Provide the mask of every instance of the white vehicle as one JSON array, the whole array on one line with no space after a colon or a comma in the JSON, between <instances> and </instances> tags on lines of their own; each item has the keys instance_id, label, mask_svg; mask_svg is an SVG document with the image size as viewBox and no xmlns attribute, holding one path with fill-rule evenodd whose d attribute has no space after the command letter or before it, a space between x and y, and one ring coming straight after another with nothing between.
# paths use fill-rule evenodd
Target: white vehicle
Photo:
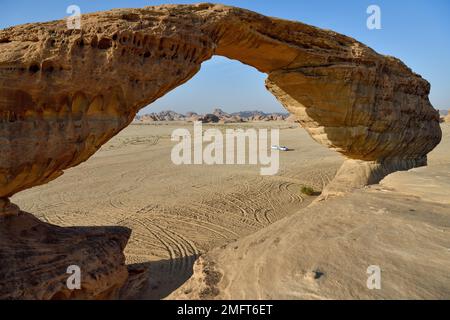
<instances>
[{"instance_id":1,"label":"white vehicle","mask_svg":"<svg viewBox=\"0 0 450 320\"><path fill-rule=\"evenodd\" d=\"M284 151L289 151L289 148L285 146L272 145L271 149L275 150Z\"/></svg>"}]
</instances>

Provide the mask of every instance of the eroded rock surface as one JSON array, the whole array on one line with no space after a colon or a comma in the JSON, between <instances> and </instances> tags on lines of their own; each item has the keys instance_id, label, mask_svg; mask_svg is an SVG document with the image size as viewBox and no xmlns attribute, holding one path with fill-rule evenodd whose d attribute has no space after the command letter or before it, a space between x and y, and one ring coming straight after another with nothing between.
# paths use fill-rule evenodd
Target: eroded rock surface
<instances>
[{"instance_id":1,"label":"eroded rock surface","mask_svg":"<svg viewBox=\"0 0 450 320\"><path fill-rule=\"evenodd\" d=\"M119 297L120 290L128 280L128 272L123 251L130 235L130 230L122 227L82 227L64 228L45 223L25 211L18 214L0 217L0 299L114 299ZM67 280L72 275L67 273L68 266L79 266L81 273L81 289L72 290L67 285Z\"/></svg>"},{"instance_id":2,"label":"eroded rock surface","mask_svg":"<svg viewBox=\"0 0 450 320\"><path fill-rule=\"evenodd\" d=\"M268 74L267 87L315 140L345 155L350 159L340 172L330 193L375 182L388 172L426 164L426 154L440 142L439 116L428 100L430 85L397 59L381 55L354 39L297 22L266 17L246 10L213 4L194 5L171 5L138 9L122 9L82 15L82 30L68 30L65 20L22 25L0 31L0 217L10 221L22 215L6 198L22 190L51 181L62 174L63 170L77 165L92 156L98 148L131 122L139 110L188 80L199 71L201 63L216 54L238 60ZM28 238L22 233L14 233L14 225L1 220L2 252L21 252L38 257L43 247L48 257L77 256L78 248L62 246L73 237L63 235L66 231L58 229L52 239L61 246L46 246L46 237L36 236L32 246L23 242ZM63 267L37 258L34 269L22 258L13 261L19 265L12 269L1 259L0 271L17 270L8 277L18 282L8 282L1 288L10 288L20 282L29 285L29 290L43 285L31 281L34 274L42 274L42 281L59 276ZM92 286L97 288L84 297L94 297L108 289L115 288L119 282L92 281ZM116 263L104 256L94 261L86 261L86 268L99 264L117 263L122 258L115 250ZM34 298L52 298L60 289L35 293ZM84 242L87 248L111 245L99 239L99 243ZM25 293L9 293L14 297L30 297ZM121 270L115 269L120 279L125 277ZM123 249L117 243L111 250ZM103 271L108 279L110 268ZM347 175L353 169L353 178Z\"/></svg>"}]
</instances>

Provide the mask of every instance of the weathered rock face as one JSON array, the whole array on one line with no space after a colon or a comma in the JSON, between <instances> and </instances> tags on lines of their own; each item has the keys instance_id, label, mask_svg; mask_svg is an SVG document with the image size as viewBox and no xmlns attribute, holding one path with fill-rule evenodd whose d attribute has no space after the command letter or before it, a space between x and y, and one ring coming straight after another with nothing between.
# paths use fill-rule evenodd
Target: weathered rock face
<instances>
[{"instance_id":1,"label":"weathered rock face","mask_svg":"<svg viewBox=\"0 0 450 320\"><path fill-rule=\"evenodd\" d=\"M397 59L380 55L354 39L300 23L270 18L242 9L210 4L172 5L139 9L122 9L82 15L82 30L68 30L65 20L23 25L0 31L0 217L11 220L20 211L6 199L22 190L51 181L62 174L63 170L77 165L92 156L98 148L131 122L139 110L188 80L199 71L201 63L216 54L238 60L268 74L267 87L307 130L316 141L338 151L357 163L357 170L351 173L355 177L342 179L353 166L351 161L346 163L336 180L352 186L364 185L391 171L426 164L426 154L439 143L441 136L438 113L432 108L428 99L430 85ZM7 253L23 235L13 233L13 226L0 220L3 229L1 245ZM50 247L49 251L70 257L77 255L77 248ZM39 253L39 247L28 247L27 243L17 242L26 249L23 254ZM16 273L13 277L31 277L41 270ZM46 280L56 276L53 270L44 270ZM9 270L2 259L0 271ZM108 263L108 257L102 256L99 262ZM53 296L46 293L35 297L46 298ZM56 231L55 236L70 240ZM37 236L36 241L45 242L44 238ZM97 297L95 292L83 297ZM101 281L96 284L91 283L105 289ZM26 280L30 289L34 282ZM115 288L116 283L110 283L110 288ZM0 296L9 295L1 291Z\"/></svg>"},{"instance_id":2,"label":"weathered rock face","mask_svg":"<svg viewBox=\"0 0 450 320\"><path fill-rule=\"evenodd\" d=\"M239 60L268 74L267 87L300 122L317 141L353 159L376 161L389 159L425 162L425 156L440 140L439 116L428 101L430 85L397 59L380 55L354 39L300 23L270 18L242 9L210 4L172 5L139 9L121 9L82 16L82 30L68 30L65 21L23 25L0 31L0 197L7 197L21 190L50 181L62 174L62 170L74 166L87 159L104 143L132 121L137 111L186 81L199 71L201 63L215 54Z\"/></svg>"},{"instance_id":3,"label":"weathered rock face","mask_svg":"<svg viewBox=\"0 0 450 320\"><path fill-rule=\"evenodd\" d=\"M111 299L118 298L121 289L128 280L128 272L123 251L130 235L130 230L122 227L88 227L66 228L55 226L42 222L29 213L21 212L19 214L0 217L0 299ZM74 265L79 266L81 273L81 288L77 290L70 290L67 286L67 279L71 276L67 272L68 267Z\"/></svg>"}]
</instances>

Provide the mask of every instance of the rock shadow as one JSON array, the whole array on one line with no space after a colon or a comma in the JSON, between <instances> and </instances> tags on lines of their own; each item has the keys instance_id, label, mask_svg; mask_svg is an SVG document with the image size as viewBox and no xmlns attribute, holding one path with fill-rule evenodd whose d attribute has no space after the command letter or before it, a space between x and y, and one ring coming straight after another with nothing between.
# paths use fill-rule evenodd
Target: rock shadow
<instances>
[{"instance_id":1,"label":"rock shadow","mask_svg":"<svg viewBox=\"0 0 450 320\"><path fill-rule=\"evenodd\" d=\"M192 255L173 259L168 259L128 265L129 275L130 279L127 285L123 288L121 297L122 299L145 300L160 300L165 298L185 283L193 275L193 266L198 256Z\"/></svg>"}]
</instances>

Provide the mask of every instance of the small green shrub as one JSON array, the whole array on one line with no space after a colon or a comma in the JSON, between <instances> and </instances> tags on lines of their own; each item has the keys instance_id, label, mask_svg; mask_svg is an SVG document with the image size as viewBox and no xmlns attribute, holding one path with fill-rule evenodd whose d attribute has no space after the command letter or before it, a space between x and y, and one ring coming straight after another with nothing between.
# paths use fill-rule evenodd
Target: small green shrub
<instances>
[{"instance_id":1,"label":"small green shrub","mask_svg":"<svg viewBox=\"0 0 450 320\"><path fill-rule=\"evenodd\" d=\"M302 194L307 194L305 195L311 196L315 195L316 192L315 191L312 187L306 186L302 186L300 190Z\"/></svg>"}]
</instances>

